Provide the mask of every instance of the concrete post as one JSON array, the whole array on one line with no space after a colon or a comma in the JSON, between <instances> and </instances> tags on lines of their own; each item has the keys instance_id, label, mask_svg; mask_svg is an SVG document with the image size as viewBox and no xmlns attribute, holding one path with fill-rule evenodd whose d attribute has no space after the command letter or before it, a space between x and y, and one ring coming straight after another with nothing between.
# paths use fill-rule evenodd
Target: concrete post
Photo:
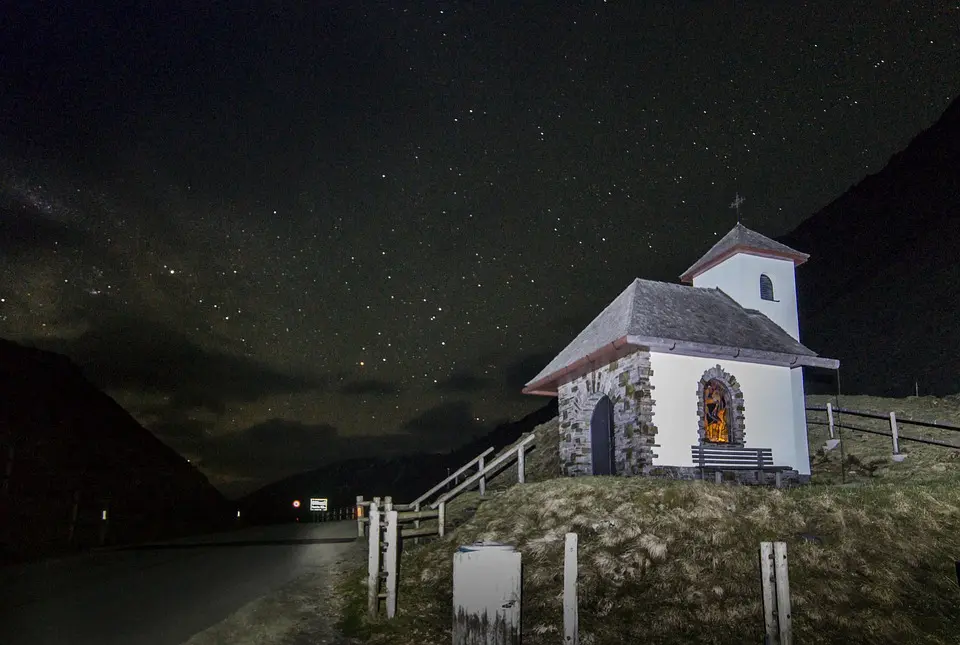
<instances>
[{"instance_id":1,"label":"concrete post","mask_svg":"<svg viewBox=\"0 0 960 645\"><path fill-rule=\"evenodd\" d=\"M579 645L577 581L578 573L578 535L574 533L566 533L565 540L564 575L563 586L564 645Z\"/></svg>"},{"instance_id":2,"label":"concrete post","mask_svg":"<svg viewBox=\"0 0 960 645\"><path fill-rule=\"evenodd\" d=\"M483 542L458 548L453 557L453 645L472 645L476 643L495 643L499 645L520 645L521 577L521 554L511 546L493 542Z\"/></svg>"},{"instance_id":3,"label":"concrete post","mask_svg":"<svg viewBox=\"0 0 960 645\"><path fill-rule=\"evenodd\" d=\"M363 519L363 508L362 504L363 500L363 495L358 495L356 499L356 516L357 522L358 538L362 538L364 536Z\"/></svg>"},{"instance_id":4,"label":"concrete post","mask_svg":"<svg viewBox=\"0 0 960 645\"><path fill-rule=\"evenodd\" d=\"M386 574L385 584L386 588L386 612L388 620L396 615L397 596L398 542L399 538L398 519L398 512L390 509L386 514L386 529L384 538L386 543L386 549L384 555L384 567Z\"/></svg>"},{"instance_id":5,"label":"concrete post","mask_svg":"<svg viewBox=\"0 0 960 645\"><path fill-rule=\"evenodd\" d=\"M518 475L518 483L525 483L525 445L520 445L517 449Z\"/></svg>"},{"instance_id":6,"label":"concrete post","mask_svg":"<svg viewBox=\"0 0 960 645\"><path fill-rule=\"evenodd\" d=\"M906 456L899 452L899 438L898 427L895 412L891 411L889 414L890 423L893 445L893 460L897 462L902 462Z\"/></svg>"},{"instance_id":7,"label":"concrete post","mask_svg":"<svg viewBox=\"0 0 960 645\"><path fill-rule=\"evenodd\" d=\"M765 642L769 645L792 645L792 612L789 585L786 542L762 542L760 546L762 594L765 630Z\"/></svg>"},{"instance_id":8,"label":"concrete post","mask_svg":"<svg viewBox=\"0 0 960 645\"><path fill-rule=\"evenodd\" d=\"M368 565L368 614L372 618L377 616L379 608L380 553L380 514L377 503L373 502L370 507L369 518Z\"/></svg>"},{"instance_id":9,"label":"concrete post","mask_svg":"<svg viewBox=\"0 0 960 645\"><path fill-rule=\"evenodd\" d=\"M486 484L486 479L484 475L479 478L479 489L480 495L482 498L485 494ZM480 456L478 463L478 472L483 473L485 466L485 462L484 457Z\"/></svg>"}]
</instances>

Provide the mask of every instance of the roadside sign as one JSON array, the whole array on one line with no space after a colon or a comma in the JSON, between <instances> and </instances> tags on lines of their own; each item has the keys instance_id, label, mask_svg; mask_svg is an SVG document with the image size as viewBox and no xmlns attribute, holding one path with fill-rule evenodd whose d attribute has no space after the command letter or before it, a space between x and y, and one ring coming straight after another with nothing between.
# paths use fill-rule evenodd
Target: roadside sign
<instances>
[{"instance_id":1,"label":"roadside sign","mask_svg":"<svg viewBox=\"0 0 960 645\"><path fill-rule=\"evenodd\" d=\"M323 511L328 511L328 498L310 498L310 510L314 512Z\"/></svg>"}]
</instances>

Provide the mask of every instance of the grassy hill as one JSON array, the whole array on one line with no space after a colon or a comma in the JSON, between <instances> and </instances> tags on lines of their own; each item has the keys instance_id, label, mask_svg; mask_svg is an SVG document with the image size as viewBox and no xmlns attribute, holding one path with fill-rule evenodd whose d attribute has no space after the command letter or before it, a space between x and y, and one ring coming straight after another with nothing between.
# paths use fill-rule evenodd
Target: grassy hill
<instances>
[{"instance_id":1,"label":"grassy hill","mask_svg":"<svg viewBox=\"0 0 960 645\"><path fill-rule=\"evenodd\" d=\"M373 643L449 643L452 618L452 554L458 545L491 539L516 545L523 554L523 642L527 645L555 643L561 639L563 535L570 530L580 535L580 641L585 645L602 645L627 642L740 644L763 641L758 552L760 541L787 541L796 643L958 643L956 625L960 623L960 595L953 564L960 556L960 451L903 441L904 462L892 462L889 438L843 429L844 465L839 450L823 451L828 429L811 423L809 435L814 475L811 486L780 489L615 477L557 478L556 420L537 427L537 448L528 457L528 484L515 485L515 470L509 469L493 481L484 501L475 492L458 498L448 511L453 528L445 537L419 546L405 545L401 566L397 619L366 620L364 570L353 571L341 583L348 600L341 627L346 633ZM847 408L960 425L960 399L843 397L840 403ZM960 438L941 430L914 430L902 424L901 435L949 439L960 445ZM846 416L841 422L880 430L885 424ZM811 396L807 405L822 406L828 398ZM824 417L811 412L811 422Z\"/></svg>"}]
</instances>

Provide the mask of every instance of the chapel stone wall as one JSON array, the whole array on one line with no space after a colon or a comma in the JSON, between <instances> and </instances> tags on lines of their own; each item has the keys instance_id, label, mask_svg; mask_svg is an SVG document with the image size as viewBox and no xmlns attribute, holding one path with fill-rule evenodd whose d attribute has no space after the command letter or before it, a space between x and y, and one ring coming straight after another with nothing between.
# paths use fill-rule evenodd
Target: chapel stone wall
<instances>
[{"instance_id":1,"label":"chapel stone wall","mask_svg":"<svg viewBox=\"0 0 960 645\"><path fill-rule=\"evenodd\" d=\"M652 466L655 455L657 429L653 422L653 399L650 378L652 374L649 349L641 348L636 351L560 386L558 390L560 459L563 473L568 476L592 475L592 453L590 427L592 413L604 395L610 398L614 410L614 466L616 475L634 475L646 473Z\"/></svg>"}]
</instances>

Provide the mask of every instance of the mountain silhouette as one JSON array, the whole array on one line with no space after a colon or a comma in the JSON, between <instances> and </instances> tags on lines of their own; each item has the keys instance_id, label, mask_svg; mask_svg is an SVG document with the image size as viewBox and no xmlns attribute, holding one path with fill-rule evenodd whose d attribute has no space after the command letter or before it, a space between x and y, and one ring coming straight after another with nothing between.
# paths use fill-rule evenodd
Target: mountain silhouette
<instances>
[{"instance_id":1,"label":"mountain silhouette","mask_svg":"<svg viewBox=\"0 0 960 645\"><path fill-rule=\"evenodd\" d=\"M499 425L489 433L445 454L414 454L388 458L357 458L333 463L321 468L291 476L265 486L239 500L244 516L251 522L268 522L291 521L298 517L309 518L309 512L305 511L306 501L311 497L327 498L330 509L354 507L357 495L363 495L365 499L390 495L396 503L408 503L441 481L464 464L491 447L498 451L513 443L523 434L557 416L557 400L553 398L541 408L516 421ZM304 505L299 511L292 506L293 500L302 500ZM471 468L465 476L473 475L477 469Z\"/></svg>"},{"instance_id":2,"label":"mountain silhouette","mask_svg":"<svg viewBox=\"0 0 960 645\"><path fill-rule=\"evenodd\" d=\"M801 340L822 355L840 359L840 392L883 396L942 395L960 393L960 225L960 98L955 99L936 123L918 135L879 172L862 180L778 241L811 254L811 260L797 271ZM810 378L811 387L836 392L835 376Z\"/></svg>"},{"instance_id":3,"label":"mountain silhouette","mask_svg":"<svg viewBox=\"0 0 960 645\"><path fill-rule=\"evenodd\" d=\"M0 555L5 560L23 560L102 545L125 544L178 536L227 526L237 510L189 462L135 421L121 406L86 380L78 367L64 356L0 339L0 390L5 394L0 414Z\"/></svg>"}]
</instances>

